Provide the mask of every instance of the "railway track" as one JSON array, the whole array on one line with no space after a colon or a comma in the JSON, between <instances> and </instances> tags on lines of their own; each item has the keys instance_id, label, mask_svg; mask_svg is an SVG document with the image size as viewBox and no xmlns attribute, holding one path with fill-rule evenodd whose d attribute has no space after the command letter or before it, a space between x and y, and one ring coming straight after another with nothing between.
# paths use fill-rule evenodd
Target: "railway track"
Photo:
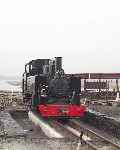
<instances>
[{"instance_id":1,"label":"railway track","mask_svg":"<svg viewBox=\"0 0 120 150\"><path fill-rule=\"evenodd\" d=\"M80 123L74 120L70 120L67 124L65 124L61 122L55 122L58 124L62 127L67 130L74 135L79 138L81 133L83 132L83 136L82 139L84 145L85 143L88 147L88 149L95 150L120 150L120 145L119 145L115 143L114 143L108 139L91 130L82 126L81 128Z\"/></svg>"},{"instance_id":2,"label":"railway track","mask_svg":"<svg viewBox=\"0 0 120 150\"><path fill-rule=\"evenodd\" d=\"M83 144L86 144L88 148L86 149L97 150L120 150L120 145L117 144L112 142L112 141L102 136L88 128L84 127L86 126L79 125L81 124L77 121L72 119L70 120L66 123L64 123L60 121L51 121L57 124L61 127L63 128L79 139L81 132L82 130L83 134L83 138L82 136ZM27 129L33 127L28 120L27 116L25 112L24 113L23 111L21 116L21 112L18 111L18 112L11 114L13 118L15 118L18 123L23 126L24 129ZM31 138L35 138L36 137L36 133L32 133L32 135L31 137L29 133L29 135ZM43 139L43 135L40 133L39 135L38 133L38 138L41 135ZM79 142L81 142L80 140ZM27 122L29 123L26 123ZM46 139L46 136L45 137Z\"/></svg>"}]
</instances>

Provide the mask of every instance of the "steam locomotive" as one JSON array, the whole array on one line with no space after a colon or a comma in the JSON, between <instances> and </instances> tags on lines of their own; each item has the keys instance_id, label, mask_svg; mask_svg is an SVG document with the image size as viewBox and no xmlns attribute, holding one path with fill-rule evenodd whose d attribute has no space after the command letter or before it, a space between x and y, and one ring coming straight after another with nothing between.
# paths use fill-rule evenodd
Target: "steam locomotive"
<instances>
[{"instance_id":1,"label":"steam locomotive","mask_svg":"<svg viewBox=\"0 0 120 150\"><path fill-rule=\"evenodd\" d=\"M64 118L83 117L86 113L86 109L85 105L81 104L80 100L81 86L81 81L80 77L78 77L74 76L74 74L70 76L66 76L63 69L62 68L62 57L56 57L53 59L39 59L33 60L26 64L25 67L25 71L23 74L22 83L22 87L23 101L29 108L30 109L38 111L42 117L60 117Z\"/></svg>"}]
</instances>

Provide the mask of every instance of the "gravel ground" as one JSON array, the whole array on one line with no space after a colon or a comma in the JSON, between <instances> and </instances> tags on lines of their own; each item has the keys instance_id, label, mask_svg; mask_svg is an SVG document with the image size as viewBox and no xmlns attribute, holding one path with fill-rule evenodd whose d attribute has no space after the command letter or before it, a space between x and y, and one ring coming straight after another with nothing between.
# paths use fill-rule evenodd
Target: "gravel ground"
<instances>
[{"instance_id":1,"label":"gravel ground","mask_svg":"<svg viewBox=\"0 0 120 150\"><path fill-rule=\"evenodd\" d=\"M91 117L90 118L88 122L90 123L88 124L90 124L96 128L97 128L102 131L108 134L109 134L109 135L113 141L116 141L119 145L120 143L120 107L118 106L112 105L114 106L101 105L93 104L95 105L90 105L89 107L91 113L90 114ZM101 113L96 113L96 112L100 112ZM92 113L91 111L92 109L93 111Z\"/></svg>"},{"instance_id":2,"label":"gravel ground","mask_svg":"<svg viewBox=\"0 0 120 150\"><path fill-rule=\"evenodd\" d=\"M23 139L6 139L8 140L1 141L0 145L0 149L13 150L39 150L37 149L42 150L72 150L76 149L77 145L77 143L73 141L74 142L69 141L64 139L65 140L53 139L43 139L35 140L25 139L27 140ZM81 149L85 150L84 148Z\"/></svg>"},{"instance_id":3,"label":"gravel ground","mask_svg":"<svg viewBox=\"0 0 120 150\"><path fill-rule=\"evenodd\" d=\"M4 128L8 136L9 135L15 135L26 134L27 132L27 135L25 139L23 138L10 139L8 138L0 141L0 149L11 150L36 150L61 150L76 150L77 148L78 140L73 138L74 137L71 138L63 131L66 136L65 138L61 139L52 139L48 138L44 135L43 131L38 128L34 127L34 125L25 118L22 118L22 122L20 117L19 116L16 120L14 117L16 116L11 116L14 118L11 118L10 113L9 115L8 111L12 110L21 110L21 109L25 110L25 108L22 104L22 99L21 95L17 95L17 94L12 95L7 93L0 93L0 107L3 109L5 109L5 111L1 111L0 116L0 126L1 132L3 129ZM94 110L105 114L111 117L114 117L118 119L120 118L120 107L114 106L106 106L94 105L90 105L89 108ZM81 149L79 150L85 150L89 149L85 146L83 146L79 148ZM58 128L58 132L59 131L62 129ZM24 116L23 114L22 117ZM33 139L36 138L38 139Z\"/></svg>"},{"instance_id":4,"label":"gravel ground","mask_svg":"<svg viewBox=\"0 0 120 150\"><path fill-rule=\"evenodd\" d=\"M7 111L2 111L0 114L1 127L1 131L2 131L8 135L8 136L23 135L25 134L25 132L21 126L17 123L16 122Z\"/></svg>"},{"instance_id":5,"label":"gravel ground","mask_svg":"<svg viewBox=\"0 0 120 150\"><path fill-rule=\"evenodd\" d=\"M61 139L51 138L46 137L46 136L40 128L34 126L32 122L31 123L23 112L22 115L18 116L20 115L17 116L17 112L12 114L12 112L16 111L21 111L21 109L24 113L25 108L22 104L22 98L20 94L17 94L11 95L11 93L8 93L0 92L0 111L1 109L0 116L0 149L3 150L48 150L76 150L78 145L78 139L70 138L70 136L64 133L64 135L65 137ZM78 149L81 150L86 150L88 149L86 145L82 146ZM60 129L57 130L60 131Z\"/></svg>"},{"instance_id":6,"label":"gravel ground","mask_svg":"<svg viewBox=\"0 0 120 150\"><path fill-rule=\"evenodd\" d=\"M21 112L21 117L18 113L18 111L15 115L15 112L12 114L13 118L11 116L8 112L4 111L3 111L0 116L2 127L4 126L4 130L6 133L6 135L2 136L0 143L0 149L11 150L34 150L56 150L71 150L76 149L78 140L72 140L65 137L66 138L61 139L49 138L45 136L41 129L36 127L27 119L26 114L22 113ZM9 136L12 137L17 137L15 138L9 138ZM22 134L23 136L23 138L21 138L21 136ZM84 150L84 147L81 148ZM25 135L27 136L24 137L24 134ZM15 120L13 119L14 117L15 119ZM27 131L29 132L24 132ZM17 120L16 118L17 116ZM30 130L31 128L31 132Z\"/></svg>"},{"instance_id":7,"label":"gravel ground","mask_svg":"<svg viewBox=\"0 0 120 150\"><path fill-rule=\"evenodd\" d=\"M104 105L106 106L103 105L99 105L95 104L97 105L92 106L94 105L90 105L89 108L90 109L94 110L101 113L105 114L110 117L114 117L115 118L120 119L120 106L108 106Z\"/></svg>"}]
</instances>

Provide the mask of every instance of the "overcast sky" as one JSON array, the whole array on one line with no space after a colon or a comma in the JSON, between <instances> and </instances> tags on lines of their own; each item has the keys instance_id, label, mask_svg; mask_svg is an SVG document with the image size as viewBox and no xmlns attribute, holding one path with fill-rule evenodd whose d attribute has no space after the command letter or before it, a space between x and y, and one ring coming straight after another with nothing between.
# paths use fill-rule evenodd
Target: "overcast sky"
<instances>
[{"instance_id":1,"label":"overcast sky","mask_svg":"<svg viewBox=\"0 0 120 150\"><path fill-rule=\"evenodd\" d=\"M93 72L120 72L120 1L110 0L55 0L19 0L21 1L13 0L1 0L0 3L0 74L7 75L17 75L21 76L24 70L24 64L32 59L41 58L52 58L56 56L63 56L63 67L66 73L70 73Z\"/></svg>"}]
</instances>

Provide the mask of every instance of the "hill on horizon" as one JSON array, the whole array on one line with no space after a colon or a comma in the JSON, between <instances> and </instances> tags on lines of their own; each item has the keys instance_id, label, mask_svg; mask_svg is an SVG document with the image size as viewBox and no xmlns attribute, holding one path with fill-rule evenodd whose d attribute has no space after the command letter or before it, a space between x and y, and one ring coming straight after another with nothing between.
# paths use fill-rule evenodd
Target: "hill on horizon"
<instances>
[{"instance_id":1,"label":"hill on horizon","mask_svg":"<svg viewBox=\"0 0 120 150\"><path fill-rule=\"evenodd\" d=\"M19 76L11 76L7 75L9 76L5 75L0 75L0 80L21 80L23 78Z\"/></svg>"}]
</instances>

